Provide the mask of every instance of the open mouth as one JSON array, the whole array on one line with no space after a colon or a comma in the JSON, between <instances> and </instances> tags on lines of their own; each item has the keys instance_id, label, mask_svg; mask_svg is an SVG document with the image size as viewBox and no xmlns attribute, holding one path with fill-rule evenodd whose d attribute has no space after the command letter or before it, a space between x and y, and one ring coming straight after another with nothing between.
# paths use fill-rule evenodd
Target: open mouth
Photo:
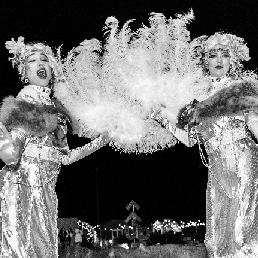
<instances>
[{"instance_id":1,"label":"open mouth","mask_svg":"<svg viewBox=\"0 0 258 258\"><path fill-rule=\"evenodd\" d=\"M218 69L222 69L223 67L219 65L214 68Z\"/></svg>"},{"instance_id":2,"label":"open mouth","mask_svg":"<svg viewBox=\"0 0 258 258\"><path fill-rule=\"evenodd\" d=\"M37 76L41 79L46 79L47 75L46 69L44 68L42 68L37 71Z\"/></svg>"}]
</instances>

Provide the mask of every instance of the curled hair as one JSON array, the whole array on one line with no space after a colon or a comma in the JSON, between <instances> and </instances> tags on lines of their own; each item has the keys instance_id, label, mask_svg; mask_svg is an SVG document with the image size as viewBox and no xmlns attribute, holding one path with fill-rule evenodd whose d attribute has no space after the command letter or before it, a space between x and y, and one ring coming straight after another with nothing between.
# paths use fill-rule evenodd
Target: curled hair
<instances>
[{"instance_id":1,"label":"curled hair","mask_svg":"<svg viewBox=\"0 0 258 258\"><path fill-rule=\"evenodd\" d=\"M237 78L242 74L242 70L243 66L241 62L250 60L249 53L249 49L244 42L244 39L231 34L227 34L222 32L218 32L211 36L202 36L197 38L192 41L190 45L192 50L192 59L197 60L197 64L203 69L204 74L209 74L207 63L207 55L210 50L217 44L221 44L227 46L230 52L230 69L228 75L232 77Z\"/></svg>"},{"instance_id":2,"label":"curled hair","mask_svg":"<svg viewBox=\"0 0 258 258\"><path fill-rule=\"evenodd\" d=\"M57 56L55 56L51 48L44 42L40 42L36 41L30 42L25 45L23 37L18 37L18 41L14 41L14 39L11 40L6 42L6 47L13 56L8 59L12 61L13 68L15 66L18 70L20 78L23 83L26 83L26 59L29 53L36 51L42 52L47 57L51 67L52 73L50 84L51 88L57 82L63 78L63 73L61 69L60 47L59 47L57 52Z\"/></svg>"}]
</instances>

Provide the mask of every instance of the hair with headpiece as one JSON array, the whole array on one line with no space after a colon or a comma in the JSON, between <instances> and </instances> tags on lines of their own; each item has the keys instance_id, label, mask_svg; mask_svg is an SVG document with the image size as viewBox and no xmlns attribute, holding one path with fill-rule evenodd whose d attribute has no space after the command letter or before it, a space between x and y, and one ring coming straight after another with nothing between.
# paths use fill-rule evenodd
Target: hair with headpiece
<instances>
[{"instance_id":1,"label":"hair with headpiece","mask_svg":"<svg viewBox=\"0 0 258 258\"><path fill-rule=\"evenodd\" d=\"M224 45L228 48L230 55L230 68L229 75L234 77L238 77L241 73L243 66L242 61L246 61L250 60L249 49L244 42L244 39L231 34L220 32L218 32L211 36L202 36L195 39L191 42L191 47L193 51L193 59L199 59L199 65L203 67L204 71L207 70L207 66L206 62L207 62L208 53L218 44Z\"/></svg>"},{"instance_id":2,"label":"hair with headpiece","mask_svg":"<svg viewBox=\"0 0 258 258\"><path fill-rule=\"evenodd\" d=\"M26 74L26 68L25 63L26 59L31 53L36 51L41 52L48 58L50 66L52 69L52 83L59 81L62 77L62 73L61 68L59 64L61 58L60 57L60 46L58 49L58 54L56 58L54 54L50 47L43 43L31 43L25 44L24 41L24 37L19 37L17 42L13 39L10 41L6 41L6 47L13 56L8 59L12 61L12 63L13 67L17 67L20 76L22 81L25 82Z\"/></svg>"}]
</instances>

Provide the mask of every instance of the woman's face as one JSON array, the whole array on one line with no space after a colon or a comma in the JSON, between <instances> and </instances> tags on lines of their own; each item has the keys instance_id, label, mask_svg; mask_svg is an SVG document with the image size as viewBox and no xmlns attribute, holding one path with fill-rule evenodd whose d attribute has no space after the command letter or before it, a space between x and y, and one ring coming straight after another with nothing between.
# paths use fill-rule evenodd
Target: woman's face
<instances>
[{"instance_id":1,"label":"woman's face","mask_svg":"<svg viewBox=\"0 0 258 258\"><path fill-rule=\"evenodd\" d=\"M47 56L45 55L41 52L32 52L31 54L27 56L26 61L26 75L29 81L29 83L35 85L40 86L47 87L51 78L51 68Z\"/></svg>"},{"instance_id":2,"label":"woman's face","mask_svg":"<svg viewBox=\"0 0 258 258\"><path fill-rule=\"evenodd\" d=\"M221 44L217 44L209 51L208 56L208 68L211 76L214 77L221 77L225 75L226 75L230 68L230 55L229 50L227 47L227 46Z\"/></svg>"}]
</instances>

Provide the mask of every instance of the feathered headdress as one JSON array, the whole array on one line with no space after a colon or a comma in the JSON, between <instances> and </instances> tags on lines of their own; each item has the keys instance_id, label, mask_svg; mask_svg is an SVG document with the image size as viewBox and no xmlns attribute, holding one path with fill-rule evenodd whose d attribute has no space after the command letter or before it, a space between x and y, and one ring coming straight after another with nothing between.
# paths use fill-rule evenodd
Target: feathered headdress
<instances>
[{"instance_id":1,"label":"feathered headdress","mask_svg":"<svg viewBox=\"0 0 258 258\"><path fill-rule=\"evenodd\" d=\"M207 54L213 49L215 45L219 44L223 45L227 47L230 53L230 60L231 66L230 75L236 75L240 72L242 67L241 61L246 61L250 60L249 49L244 41L244 39L231 34L221 33L223 32L218 32L211 36L201 36L195 39L191 43L191 47L193 51L193 58L198 60L200 65L205 66L205 62L207 57Z\"/></svg>"},{"instance_id":2,"label":"feathered headdress","mask_svg":"<svg viewBox=\"0 0 258 258\"><path fill-rule=\"evenodd\" d=\"M25 61L27 56L33 52L38 51L44 53L47 57L49 61L51 67L54 74L55 80L57 81L63 78L59 63L60 63L60 47L59 47L57 52L57 56L56 58L51 48L43 43L37 43L25 44L24 41L24 37L19 36L18 41L14 41L13 37L11 41L6 41L6 47L13 56L8 59L12 61L12 63L13 67L17 67L18 71L21 76L21 79L24 80L25 78Z\"/></svg>"}]
</instances>

